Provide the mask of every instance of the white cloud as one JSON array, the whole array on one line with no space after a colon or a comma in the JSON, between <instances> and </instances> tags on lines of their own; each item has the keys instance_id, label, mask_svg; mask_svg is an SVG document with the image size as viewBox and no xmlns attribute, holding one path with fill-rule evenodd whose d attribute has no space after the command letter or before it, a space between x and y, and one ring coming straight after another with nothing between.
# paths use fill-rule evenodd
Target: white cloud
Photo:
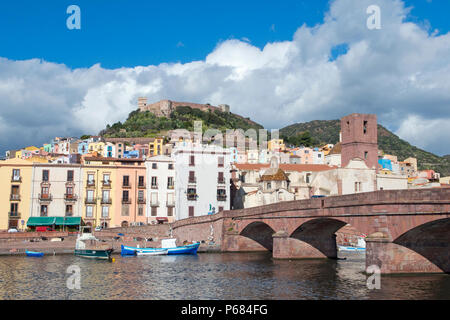
<instances>
[{"instance_id":1,"label":"white cloud","mask_svg":"<svg viewBox=\"0 0 450 320\"><path fill-rule=\"evenodd\" d=\"M269 128L280 128L289 124L317 119L336 119L352 112L376 113L381 123L412 143L439 154L450 154L450 145L442 142L450 139L450 133L447 129L450 117L450 34L438 35L417 24L403 21L410 11L400 0L337 0L332 3L323 23L314 27L300 26L290 41L268 43L261 49L246 41L230 40L222 42L201 61L109 70L97 65L88 68L72 70L63 65L38 60L14 61L0 58L0 150L32 144L40 144L54 136L96 133L110 123L124 120L129 112L136 109L138 96L147 96L150 102L165 99L215 104L228 103L234 112L249 117ZM366 8L374 3L381 7L381 30L368 30ZM347 43L348 51L333 61L329 60L332 47Z\"/></svg>"}]
</instances>

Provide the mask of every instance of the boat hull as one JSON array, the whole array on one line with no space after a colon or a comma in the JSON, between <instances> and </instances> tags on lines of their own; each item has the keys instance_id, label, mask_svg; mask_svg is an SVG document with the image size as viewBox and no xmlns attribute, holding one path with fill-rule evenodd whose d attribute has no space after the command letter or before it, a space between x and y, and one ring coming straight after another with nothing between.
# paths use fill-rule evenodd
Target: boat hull
<instances>
[{"instance_id":1,"label":"boat hull","mask_svg":"<svg viewBox=\"0 0 450 320\"><path fill-rule=\"evenodd\" d=\"M38 252L26 251L26 256L31 257L40 257L44 256L44 253L40 252Z\"/></svg>"},{"instance_id":2,"label":"boat hull","mask_svg":"<svg viewBox=\"0 0 450 320\"><path fill-rule=\"evenodd\" d=\"M141 250L143 251L138 251L137 250L136 255L141 256L145 256L162 255L168 255L167 250L149 251Z\"/></svg>"},{"instance_id":3,"label":"boat hull","mask_svg":"<svg viewBox=\"0 0 450 320\"><path fill-rule=\"evenodd\" d=\"M343 246L338 246L338 250L341 251L354 251L363 252L367 249L360 247Z\"/></svg>"},{"instance_id":4,"label":"boat hull","mask_svg":"<svg viewBox=\"0 0 450 320\"><path fill-rule=\"evenodd\" d=\"M82 257L85 258L95 259L110 260L113 249L101 250L95 250L85 249L81 250L75 249L74 255Z\"/></svg>"},{"instance_id":5,"label":"boat hull","mask_svg":"<svg viewBox=\"0 0 450 320\"><path fill-rule=\"evenodd\" d=\"M167 250L167 255L193 254L197 254L198 247L200 246L200 243L197 243L189 245L172 248L140 248L121 245L121 254L124 255L135 255L139 252L150 252L148 253Z\"/></svg>"}]
</instances>

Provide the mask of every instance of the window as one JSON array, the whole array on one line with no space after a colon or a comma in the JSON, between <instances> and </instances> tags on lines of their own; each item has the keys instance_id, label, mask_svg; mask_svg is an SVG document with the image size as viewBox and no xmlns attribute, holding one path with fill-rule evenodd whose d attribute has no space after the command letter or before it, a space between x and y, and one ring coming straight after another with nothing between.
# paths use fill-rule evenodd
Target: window
<instances>
[{"instance_id":1,"label":"window","mask_svg":"<svg viewBox=\"0 0 450 320\"><path fill-rule=\"evenodd\" d=\"M218 183L225 183L224 174L223 172L219 172L218 175Z\"/></svg>"},{"instance_id":2,"label":"window","mask_svg":"<svg viewBox=\"0 0 450 320\"><path fill-rule=\"evenodd\" d=\"M144 176L139 176L138 179L138 186L143 187L145 183L144 180Z\"/></svg>"},{"instance_id":3,"label":"window","mask_svg":"<svg viewBox=\"0 0 450 320\"><path fill-rule=\"evenodd\" d=\"M156 192L152 192L151 195L151 205L153 206L157 206L158 204L158 193Z\"/></svg>"},{"instance_id":4,"label":"window","mask_svg":"<svg viewBox=\"0 0 450 320\"><path fill-rule=\"evenodd\" d=\"M364 154L364 159L367 159L368 157L368 151L365 151Z\"/></svg>"},{"instance_id":5,"label":"window","mask_svg":"<svg viewBox=\"0 0 450 320\"><path fill-rule=\"evenodd\" d=\"M196 192L196 188L188 188L187 191L187 199L190 200L196 200L197 196Z\"/></svg>"},{"instance_id":6,"label":"window","mask_svg":"<svg viewBox=\"0 0 450 320\"><path fill-rule=\"evenodd\" d=\"M138 216L143 216L144 214L144 207L140 207L142 206L138 207Z\"/></svg>"},{"instance_id":7,"label":"window","mask_svg":"<svg viewBox=\"0 0 450 320\"><path fill-rule=\"evenodd\" d=\"M364 121L363 124L363 133L366 134L367 132L367 127L368 121Z\"/></svg>"},{"instance_id":8,"label":"window","mask_svg":"<svg viewBox=\"0 0 450 320\"><path fill-rule=\"evenodd\" d=\"M224 211L224 207L223 206L219 206L219 212L220 212Z\"/></svg>"},{"instance_id":9,"label":"window","mask_svg":"<svg viewBox=\"0 0 450 320\"><path fill-rule=\"evenodd\" d=\"M355 182L355 192L360 192L361 190L361 182Z\"/></svg>"},{"instance_id":10,"label":"window","mask_svg":"<svg viewBox=\"0 0 450 320\"><path fill-rule=\"evenodd\" d=\"M102 201L105 202L109 202L110 197L110 193L109 190L103 190L102 193Z\"/></svg>"},{"instance_id":11,"label":"window","mask_svg":"<svg viewBox=\"0 0 450 320\"><path fill-rule=\"evenodd\" d=\"M87 190L87 200L89 201L93 201L94 199L94 191L92 190Z\"/></svg>"},{"instance_id":12,"label":"window","mask_svg":"<svg viewBox=\"0 0 450 320\"><path fill-rule=\"evenodd\" d=\"M48 216L48 206L46 205L41 205L40 210L40 215L41 217L45 217Z\"/></svg>"},{"instance_id":13,"label":"window","mask_svg":"<svg viewBox=\"0 0 450 320\"><path fill-rule=\"evenodd\" d=\"M110 183L110 174L103 174L103 183L107 185Z\"/></svg>"},{"instance_id":14,"label":"window","mask_svg":"<svg viewBox=\"0 0 450 320\"><path fill-rule=\"evenodd\" d=\"M157 183L157 177L155 176L154 175L151 179L151 187L153 188L157 188L158 184Z\"/></svg>"},{"instance_id":15,"label":"window","mask_svg":"<svg viewBox=\"0 0 450 320\"><path fill-rule=\"evenodd\" d=\"M189 171L189 183L195 183L196 181L195 176L195 172L193 171Z\"/></svg>"},{"instance_id":16,"label":"window","mask_svg":"<svg viewBox=\"0 0 450 320\"><path fill-rule=\"evenodd\" d=\"M138 200L142 202L143 200L144 202L144 192L143 190L139 190L138 195Z\"/></svg>"},{"instance_id":17,"label":"window","mask_svg":"<svg viewBox=\"0 0 450 320\"><path fill-rule=\"evenodd\" d=\"M168 165L168 169L171 170L173 170L173 164L169 163Z\"/></svg>"},{"instance_id":18,"label":"window","mask_svg":"<svg viewBox=\"0 0 450 320\"><path fill-rule=\"evenodd\" d=\"M86 209L86 217L92 217L93 215L93 207L91 206L87 206Z\"/></svg>"},{"instance_id":19,"label":"window","mask_svg":"<svg viewBox=\"0 0 450 320\"><path fill-rule=\"evenodd\" d=\"M74 171L73 170L69 170L68 172L67 170L67 181L69 182L73 182L74 175Z\"/></svg>"},{"instance_id":20,"label":"window","mask_svg":"<svg viewBox=\"0 0 450 320\"><path fill-rule=\"evenodd\" d=\"M271 189L271 183L269 182L267 182L267 189Z\"/></svg>"},{"instance_id":21,"label":"window","mask_svg":"<svg viewBox=\"0 0 450 320\"><path fill-rule=\"evenodd\" d=\"M42 187L41 190L41 197L44 198L48 198L49 194L49 188L47 187Z\"/></svg>"},{"instance_id":22,"label":"window","mask_svg":"<svg viewBox=\"0 0 450 320\"><path fill-rule=\"evenodd\" d=\"M321 158L321 154L319 152L318 157L319 158Z\"/></svg>"},{"instance_id":23,"label":"window","mask_svg":"<svg viewBox=\"0 0 450 320\"><path fill-rule=\"evenodd\" d=\"M189 166L195 166L195 156L193 155L190 156Z\"/></svg>"},{"instance_id":24,"label":"window","mask_svg":"<svg viewBox=\"0 0 450 320\"><path fill-rule=\"evenodd\" d=\"M189 206L189 217L194 217L194 207L193 206Z\"/></svg>"},{"instance_id":25,"label":"window","mask_svg":"<svg viewBox=\"0 0 450 320\"><path fill-rule=\"evenodd\" d=\"M66 187L66 197L69 198L73 198L73 187Z\"/></svg>"},{"instance_id":26,"label":"window","mask_svg":"<svg viewBox=\"0 0 450 320\"><path fill-rule=\"evenodd\" d=\"M129 176L123 176L123 186L129 186Z\"/></svg>"},{"instance_id":27,"label":"window","mask_svg":"<svg viewBox=\"0 0 450 320\"><path fill-rule=\"evenodd\" d=\"M173 207L168 207L167 210L167 216L173 216Z\"/></svg>"},{"instance_id":28,"label":"window","mask_svg":"<svg viewBox=\"0 0 450 320\"><path fill-rule=\"evenodd\" d=\"M107 206L103 206L102 209L102 217L105 218L109 217L109 207Z\"/></svg>"},{"instance_id":29,"label":"window","mask_svg":"<svg viewBox=\"0 0 450 320\"><path fill-rule=\"evenodd\" d=\"M20 181L20 169L13 169L13 179L11 180L16 181Z\"/></svg>"},{"instance_id":30,"label":"window","mask_svg":"<svg viewBox=\"0 0 450 320\"><path fill-rule=\"evenodd\" d=\"M217 189L217 199L220 201L225 201L226 199L226 190L224 189Z\"/></svg>"},{"instance_id":31,"label":"window","mask_svg":"<svg viewBox=\"0 0 450 320\"><path fill-rule=\"evenodd\" d=\"M20 198L19 190L19 186L12 186L11 191L11 200L19 200Z\"/></svg>"},{"instance_id":32,"label":"window","mask_svg":"<svg viewBox=\"0 0 450 320\"><path fill-rule=\"evenodd\" d=\"M307 173L306 176L306 183L310 183L311 181L310 182L311 178L311 173Z\"/></svg>"},{"instance_id":33,"label":"window","mask_svg":"<svg viewBox=\"0 0 450 320\"><path fill-rule=\"evenodd\" d=\"M157 163L152 163L152 169L157 169Z\"/></svg>"},{"instance_id":34,"label":"window","mask_svg":"<svg viewBox=\"0 0 450 320\"><path fill-rule=\"evenodd\" d=\"M218 167L224 167L224 158L225 157L222 156L218 157Z\"/></svg>"},{"instance_id":35,"label":"window","mask_svg":"<svg viewBox=\"0 0 450 320\"><path fill-rule=\"evenodd\" d=\"M173 177L168 177L167 188L169 189L173 189L174 187L174 181Z\"/></svg>"},{"instance_id":36,"label":"window","mask_svg":"<svg viewBox=\"0 0 450 320\"><path fill-rule=\"evenodd\" d=\"M66 216L70 216L69 217L73 216L73 206L71 205L66 205Z\"/></svg>"},{"instance_id":37,"label":"window","mask_svg":"<svg viewBox=\"0 0 450 320\"><path fill-rule=\"evenodd\" d=\"M129 200L129 193L126 189L125 191L124 189L122 198L124 202L128 202Z\"/></svg>"},{"instance_id":38,"label":"window","mask_svg":"<svg viewBox=\"0 0 450 320\"><path fill-rule=\"evenodd\" d=\"M17 215L18 211L18 203L11 203L10 208L10 210L11 214L16 215Z\"/></svg>"},{"instance_id":39,"label":"window","mask_svg":"<svg viewBox=\"0 0 450 320\"><path fill-rule=\"evenodd\" d=\"M123 206L122 209L122 216L129 216L129 206Z\"/></svg>"},{"instance_id":40,"label":"window","mask_svg":"<svg viewBox=\"0 0 450 320\"><path fill-rule=\"evenodd\" d=\"M49 170L43 170L42 182L43 181L47 181L45 182L49 181Z\"/></svg>"},{"instance_id":41,"label":"window","mask_svg":"<svg viewBox=\"0 0 450 320\"><path fill-rule=\"evenodd\" d=\"M174 204L174 193L167 193L167 205L169 206L173 206Z\"/></svg>"},{"instance_id":42,"label":"window","mask_svg":"<svg viewBox=\"0 0 450 320\"><path fill-rule=\"evenodd\" d=\"M151 206L151 216L157 216L157 207L153 206L152 208Z\"/></svg>"},{"instance_id":43,"label":"window","mask_svg":"<svg viewBox=\"0 0 450 320\"><path fill-rule=\"evenodd\" d=\"M88 185L93 185L94 183L94 174L88 174Z\"/></svg>"}]
</instances>

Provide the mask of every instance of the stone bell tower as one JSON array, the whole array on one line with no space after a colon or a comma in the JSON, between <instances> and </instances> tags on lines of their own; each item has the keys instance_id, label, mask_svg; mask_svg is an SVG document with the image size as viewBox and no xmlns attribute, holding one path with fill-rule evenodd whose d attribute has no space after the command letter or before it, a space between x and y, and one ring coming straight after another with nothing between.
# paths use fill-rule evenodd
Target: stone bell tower
<instances>
[{"instance_id":1,"label":"stone bell tower","mask_svg":"<svg viewBox=\"0 0 450 320\"><path fill-rule=\"evenodd\" d=\"M348 164L351 159L358 158L363 159L368 167L377 169L378 165L378 153L377 130L377 118L375 114L361 114L353 113L341 119L342 148L341 155L341 166L344 167Z\"/></svg>"}]
</instances>

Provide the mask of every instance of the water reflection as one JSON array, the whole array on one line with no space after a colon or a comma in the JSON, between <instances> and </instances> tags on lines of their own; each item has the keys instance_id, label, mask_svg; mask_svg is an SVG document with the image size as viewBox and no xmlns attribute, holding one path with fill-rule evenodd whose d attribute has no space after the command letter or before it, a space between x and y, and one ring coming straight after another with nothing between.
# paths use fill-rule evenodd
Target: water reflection
<instances>
[{"instance_id":1,"label":"water reflection","mask_svg":"<svg viewBox=\"0 0 450 320\"><path fill-rule=\"evenodd\" d=\"M245 299L435 299L450 299L450 275L429 275L383 276L380 290L368 290L366 284L364 253L350 253L342 255L346 260L315 259L309 260L272 260L270 253L229 253L227 254L200 254L196 256L159 256L127 257L115 256L116 262L112 263L85 259L69 255L38 258L14 257L0 257L0 299ZM81 270L81 290L68 290L65 283L70 275L66 273L67 268L75 263Z\"/></svg>"}]
</instances>

